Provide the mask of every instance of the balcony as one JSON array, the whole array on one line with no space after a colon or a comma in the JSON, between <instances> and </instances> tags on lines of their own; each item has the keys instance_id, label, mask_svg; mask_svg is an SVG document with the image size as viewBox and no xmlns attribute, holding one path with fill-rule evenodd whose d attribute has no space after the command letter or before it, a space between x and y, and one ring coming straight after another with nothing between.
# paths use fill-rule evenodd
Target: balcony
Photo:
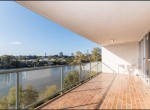
<instances>
[{"instance_id":1,"label":"balcony","mask_svg":"<svg viewBox=\"0 0 150 110\"><path fill-rule=\"evenodd\" d=\"M80 65L70 66L71 65L65 66L41 67L35 68L21 69L4 71L0 72L0 76L4 79L1 83L1 91L5 91L5 93L1 92L1 95L9 97L6 101L1 101L1 106L10 109L19 108L26 109L30 108L43 109L144 109L148 109L150 106L149 100L150 96L150 90L146 87L144 83L139 76L126 74L118 74L105 64L102 62L94 62ZM67 76L73 72L76 71L78 75L77 80L70 85L66 85L65 81ZM102 73L102 66L112 71L108 73ZM75 78L70 80L73 80L77 77L72 77ZM49 89L51 91L45 91ZM14 101L8 101L12 99ZM9 92L13 90L12 87L14 92Z\"/></svg>"},{"instance_id":2,"label":"balcony","mask_svg":"<svg viewBox=\"0 0 150 110\"><path fill-rule=\"evenodd\" d=\"M150 109L150 104L149 100L150 96L150 47L150 7L150 1L113 1L115 2L109 1L60 1L16 1L16 2L29 9L39 14L80 35L102 46L102 62L95 62L77 65L59 66L54 66L35 68L19 69L15 70L1 71L0 75L2 79L0 83L1 99L0 106L3 109L20 109L18 108L25 109L33 108L40 109L108 109Z\"/></svg>"},{"instance_id":3,"label":"balcony","mask_svg":"<svg viewBox=\"0 0 150 110\"><path fill-rule=\"evenodd\" d=\"M83 64L77 65L57 66L36 67L32 68L18 69L2 71L0 73L1 82L0 89L0 93L1 99L0 104L2 109L12 109L17 108L15 109L22 108L29 108L37 106L37 105L45 102L46 101L56 97L57 96L63 95L63 94L77 86L82 85L80 84L84 83L93 77L94 77L99 73L101 73L101 62L92 62L90 63Z\"/></svg>"}]
</instances>

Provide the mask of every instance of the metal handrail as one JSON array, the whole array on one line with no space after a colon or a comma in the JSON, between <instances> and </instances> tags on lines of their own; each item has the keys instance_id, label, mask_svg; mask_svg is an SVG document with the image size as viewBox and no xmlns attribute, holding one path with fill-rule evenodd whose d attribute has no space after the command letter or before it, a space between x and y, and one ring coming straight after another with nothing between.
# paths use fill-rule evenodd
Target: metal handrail
<instances>
[{"instance_id":1,"label":"metal handrail","mask_svg":"<svg viewBox=\"0 0 150 110\"><path fill-rule=\"evenodd\" d=\"M44 69L57 68L61 68L62 69L63 67L72 66L82 66L78 64L76 65L63 65L51 66L37 67L28 68L16 69L4 70L0 71L0 76L2 74L6 74L13 73L17 75L16 84L16 109L19 109L19 74L20 72L31 71L39 70ZM63 79L62 81L62 75L61 76L61 90L58 92L62 92L64 89L62 87L62 83ZM37 103L40 103L38 102L40 101L36 102L32 104L27 106L27 108L32 106ZM101 62L97 62L92 68L99 64ZM79 83L83 81L84 80L79 80L78 84ZM87 63L81 63L84 64L89 64ZM61 70L61 74L62 74L62 70ZM89 63L91 63L90 61ZM98 71L97 72L98 74Z\"/></svg>"},{"instance_id":2,"label":"metal handrail","mask_svg":"<svg viewBox=\"0 0 150 110\"><path fill-rule=\"evenodd\" d=\"M4 70L0 71L0 74L4 74L13 73L17 73L27 71L31 71L44 69L55 68L63 67L70 66L78 66L79 64L75 65L63 65L49 66L36 67L26 68L12 69L8 70ZM82 63L85 64L89 64L87 63ZM95 64L95 66L96 66L96 65ZM93 67L92 66L92 68L93 68Z\"/></svg>"},{"instance_id":3,"label":"metal handrail","mask_svg":"<svg viewBox=\"0 0 150 110\"><path fill-rule=\"evenodd\" d=\"M92 67L91 68L91 69L98 65L100 62L99 62Z\"/></svg>"},{"instance_id":4,"label":"metal handrail","mask_svg":"<svg viewBox=\"0 0 150 110\"><path fill-rule=\"evenodd\" d=\"M55 68L63 67L70 66L77 66L75 65L58 65L56 66L48 66L36 67L26 68L16 69L4 70L0 71L0 74L4 74L13 73L17 73L27 71L31 71L44 69Z\"/></svg>"}]
</instances>

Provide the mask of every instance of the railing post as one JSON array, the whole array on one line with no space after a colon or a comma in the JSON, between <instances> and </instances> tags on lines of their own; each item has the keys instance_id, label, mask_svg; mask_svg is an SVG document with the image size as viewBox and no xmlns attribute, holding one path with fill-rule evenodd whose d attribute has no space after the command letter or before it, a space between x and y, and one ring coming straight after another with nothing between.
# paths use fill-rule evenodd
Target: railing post
<instances>
[{"instance_id":1,"label":"railing post","mask_svg":"<svg viewBox=\"0 0 150 110\"><path fill-rule=\"evenodd\" d=\"M91 60L90 62L90 74L91 72Z\"/></svg>"},{"instance_id":2,"label":"railing post","mask_svg":"<svg viewBox=\"0 0 150 110\"><path fill-rule=\"evenodd\" d=\"M97 75L98 73L98 60L97 62Z\"/></svg>"},{"instance_id":3,"label":"railing post","mask_svg":"<svg viewBox=\"0 0 150 110\"><path fill-rule=\"evenodd\" d=\"M63 67L61 67L61 92L63 89ZM62 92L61 93L62 95Z\"/></svg>"},{"instance_id":4,"label":"railing post","mask_svg":"<svg viewBox=\"0 0 150 110\"><path fill-rule=\"evenodd\" d=\"M79 83L81 80L81 73L82 71L81 64L80 62L79 69Z\"/></svg>"},{"instance_id":5,"label":"railing post","mask_svg":"<svg viewBox=\"0 0 150 110\"><path fill-rule=\"evenodd\" d=\"M16 73L16 109L19 109L19 73Z\"/></svg>"}]
</instances>

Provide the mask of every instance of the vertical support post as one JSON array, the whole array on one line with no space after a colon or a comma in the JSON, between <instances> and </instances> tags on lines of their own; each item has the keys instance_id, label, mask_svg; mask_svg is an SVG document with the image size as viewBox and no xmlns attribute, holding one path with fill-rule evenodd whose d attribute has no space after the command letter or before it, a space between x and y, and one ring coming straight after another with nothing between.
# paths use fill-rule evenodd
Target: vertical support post
<instances>
[{"instance_id":1,"label":"vertical support post","mask_svg":"<svg viewBox=\"0 0 150 110\"><path fill-rule=\"evenodd\" d=\"M16 109L19 109L19 73L16 73Z\"/></svg>"},{"instance_id":2,"label":"vertical support post","mask_svg":"<svg viewBox=\"0 0 150 110\"><path fill-rule=\"evenodd\" d=\"M97 65L96 63L97 67L97 75L98 73L98 55L96 58Z\"/></svg>"},{"instance_id":3,"label":"vertical support post","mask_svg":"<svg viewBox=\"0 0 150 110\"><path fill-rule=\"evenodd\" d=\"M91 72L91 60L90 62L90 74Z\"/></svg>"},{"instance_id":4,"label":"vertical support post","mask_svg":"<svg viewBox=\"0 0 150 110\"><path fill-rule=\"evenodd\" d=\"M61 67L61 92L63 89L63 67ZM62 95L62 92L61 93Z\"/></svg>"},{"instance_id":5,"label":"vertical support post","mask_svg":"<svg viewBox=\"0 0 150 110\"><path fill-rule=\"evenodd\" d=\"M98 60L97 62L97 75L98 73Z\"/></svg>"},{"instance_id":6,"label":"vertical support post","mask_svg":"<svg viewBox=\"0 0 150 110\"><path fill-rule=\"evenodd\" d=\"M82 71L81 64L80 62L79 69L79 83L81 80L81 73Z\"/></svg>"},{"instance_id":7,"label":"vertical support post","mask_svg":"<svg viewBox=\"0 0 150 110\"><path fill-rule=\"evenodd\" d=\"M12 76L11 75L13 74L10 74L10 78L9 80L11 83Z\"/></svg>"}]
</instances>

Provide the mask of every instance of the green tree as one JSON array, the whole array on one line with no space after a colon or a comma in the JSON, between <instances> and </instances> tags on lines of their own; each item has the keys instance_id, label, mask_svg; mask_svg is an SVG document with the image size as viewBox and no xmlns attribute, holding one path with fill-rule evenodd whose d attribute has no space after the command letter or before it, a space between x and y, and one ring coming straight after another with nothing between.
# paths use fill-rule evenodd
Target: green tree
<instances>
[{"instance_id":1,"label":"green tree","mask_svg":"<svg viewBox=\"0 0 150 110\"><path fill-rule=\"evenodd\" d=\"M11 67L11 63L14 58L14 56L7 55L3 55L2 57L1 55L1 61L5 64L2 66L7 67Z\"/></svg>"},{"instance_id":2,"label":"green tree","mask_svg":"<svg viewBox=\"0 0 150 110\"><path fill-rule=\"evenodd\" d=\"M16 103L16 89L17 88L14 87L10 88L9 93L7 97L7 99L9 106L14 108ZM18 99L22 99L23 97L22 87L20 85L19 87L19 96L20 98ZM21 101L22 100L18 101L21 102Z\"/></svg>"},{"instance_id":3,"label":"green tree","mask_svg":"<svg viewBox=\"0 0 150 110\"><path fill-rule=\"evenodd\" d=\"M82 52L78 51L77 51L74 59L73 64L78 64L84 62L86 58L84 54Z\"/></svg>"},{"instance_id":4,"label":"green tree","mask_svg":"<svg viewBox=\"0 0 150 110\"><path fill-rule=\"evenodd\" d=\"M40 58L37 58L35 64L35 66L40 66L40 60L39 62Z\"/></svg>"},{"instance_id":5,"label":"green tree","mask_svg":"<svg viewBox=\"0 0 150 110\"><path fill-rule=\"evenodd\" d=\"M0 101L0 109L8 109L8 104L7 97L3 97Z\"/></svg>"},{"instance_id":6,"label":"green tree","mask_svg":"<svg viewBox=\"0 0 150 110\"><path fill-rule=\"evenodd\" d=\"M24 96L22 99L22 105L27 106L25 105L29 105L35 102L36 102L37 99L39 95L38 94L37 90L34 89L33 86L30 85L29 84L23 92L23 96Z\"/></svg>"},{"instance_id":7,"label":"green tree","mask_svg":"<svg viewBox=\"0 0 150 110\"><path fill-rule=\"evenodd\" d=\"M101 61L101 49L97 47L95 48L93 48L91 58L92 61L98 61L96 60Z\"/></svg>"},{"instance_id":8,"label":"green tree","mask_svg":"<svg viewBox=\"0 0 150 110\"><path fill-rule=\"evenodd\" d=\"M28 85L25 90L22 90L22 86L19 86L19 99L20 99L19 101L20 105L24 107L25 106L31 104L37 100L38 96L38 92L34 89L33 88L31 85ZM16 102L16 89L15 87L11 87L9 91L8 96L4 97L3 98L0 102L0 109L3 108L15 108Z\"/></svg>"},{"instance_id":9,"label":"green tree","mask_svg":"<svg viewBox=\"0 0 150 110\"><path fill-rule=\"evenodd\" d=\"M56 92L57 90L57 86L55 85L50 85L52 86L48 86L44 92L40 95L41 98L45 98L50 96Z\"/></svg>"},{"instance_id":10,"label":"green tree","mask_svg":"<svg viewBox=\"0 0 150 110\"><path fill-rule=\"evenodd\" d=\"M72 64L74 60L74 57L70 58L67 58L66 61L67 63Z\"/></svg>"},{"instance_id":11,"label":"green tree","mask_svg":"<svg viewBox=\"0 0 150 110\"><path fill-rule=\"evenodd\" d=\"M79 81L79 72L77 71L73 71L71 72L65 77L64 82L64 88L68 87L74 84Z\"/></svg>"}]
</instances>

